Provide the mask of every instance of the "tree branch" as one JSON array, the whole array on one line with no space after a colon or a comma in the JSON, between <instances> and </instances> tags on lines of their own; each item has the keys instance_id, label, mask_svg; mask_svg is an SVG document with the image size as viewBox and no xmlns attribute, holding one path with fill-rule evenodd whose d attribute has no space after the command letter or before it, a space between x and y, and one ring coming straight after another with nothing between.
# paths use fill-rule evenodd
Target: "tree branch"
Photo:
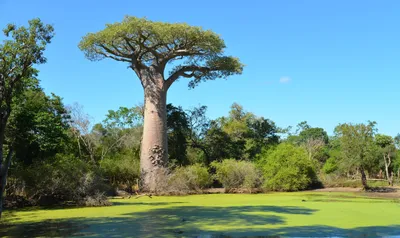
<instances>
[{"instance_id":1,"label":"tree branch","mask_svg":"<svg viewBox=\"0 0 400 238\"><path fill-rule=\"evenodd\" d=\"M113 59L114 60L124 62L131 62L131 60L126 59L122 57L116 57L111 54L107 54L103 52L99 51L97 53L104 56L104 57Z\"/></svg>"},{"instance_id":2,"label":"tree branch","mask_svg":"<svg viewBox=\"0 0 400 238\"><path fill-rule=\"evenodd\" d=\"M130 62L130 55L124 54L119 54L117 50L117 52L113 51L109 48L106 46L102 44L99 44L99 48L100 47L109 54L99 51L97 52L105 57L113 59L119 61Z\"/></svg>"},{"instance_id":3,"label":"tree branch","mask_svg":"<svg viewBox=\"0 0 400 238\"><path fill-rule=\"evenodd\" d=\"M208 67L205 67L193 65L188 65L190 66L183 66L178 70L171 74L167 80L166 81L167 87L169 88L172 84L174 82L180 77L182 76L188 78L194 77L196 71L200 72L205 73L212 71L212 69ZM189 74L187 74L187 72L192 72Z\"/></svg>"}]
</instances>

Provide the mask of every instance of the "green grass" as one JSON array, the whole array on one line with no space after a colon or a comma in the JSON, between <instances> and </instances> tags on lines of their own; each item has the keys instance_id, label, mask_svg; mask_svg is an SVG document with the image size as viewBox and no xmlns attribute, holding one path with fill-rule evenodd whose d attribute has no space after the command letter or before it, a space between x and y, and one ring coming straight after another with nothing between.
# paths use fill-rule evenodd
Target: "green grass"
<instances>
[{"instance_id":1,"label":"green grass","mask_svg":"<svg viewBox=\"0 0 400 238\"><path fill-rule=\"evenodd\" d=\"M233 194L198 195L175 197L142 197L138 199L113 199L114 206L108 207L90 208L54 209L33 209L5 212L5 223L10 225L0 228L0 236L56 236L121 237L212 237L247 236L270 236L274 235L295 236L340 236L344 237L355 236L368 236L375 237L400 235L400 201L392 199L372 198L365 197L361 194L316 192L301 192L295 193L247 194L243 195Z\"/></svg>"}]
</instances>

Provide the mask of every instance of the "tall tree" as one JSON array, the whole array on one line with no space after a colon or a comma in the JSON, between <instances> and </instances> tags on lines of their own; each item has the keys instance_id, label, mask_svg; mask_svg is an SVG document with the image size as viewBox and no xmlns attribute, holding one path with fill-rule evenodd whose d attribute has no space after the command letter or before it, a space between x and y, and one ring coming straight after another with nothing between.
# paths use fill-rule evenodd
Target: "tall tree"
<instances>
[{"instance_id":1,"label":"tall tree","mask_svg":"<svg viewBox=\"0 0 400 238\"><path fill-rule=\"evenodd\" d=\"M377 134L375 137L376 144L380 147L380 153L382 156L384 161L386 177L389 184L393 186L393 176L390 170L392 163L392 159L395 155L396 151L396 148L394 143L394 139L390 136L381 134Z\"/></svg>"},{"instance_id":2,"label":"tall tree","mask_svg":"<svg viewBox=\"0 0 400 238\"><path fill-rule=\"evenodd\" d=\"M107 24L104 30L86 35L78 45L89 60L99 60L107 58L126 63L137 75L144 89L145 106L144 111L144 130L141 148L141 170L142 190L156 191L158 175L167 162L168 154L167 138L166 109L167 92L171 85L180 78L190 78L189 87L194 88L199 82L221 78L225 78L231 75L242 73L243 66L237 58L223 55L225 47L224 41L214 32L185 24L175 24L151 21L146 19L127 16L121 23ZM165 73L167 67L172 69L169 74Z\"/></svg>"},{"instance_id":3,"label":"tall tree","mask_svg":"<svg viewBox=\"0 0 400 238\"><path fill-rule=\"evenodd\" d=\"M375 122L370 122L367 124L342 124L338 125L335 129L335 133L339 140L343 158L343 161L346 167L354 167L358 168L361 174L361 178L364 189L368 189L367 178L365 172L372 163L371 162L376 158L375 154L376 150L376 145L374 141L374 136L376 132Z\"/></svg>"},{"instance_id":4,"label":"tall tree","mask_svg":"<svg viewBox=\"0 0 400 238\"><path fill-rule=\"evenodd\" d=\"M7 123L12 109L12 101L14 95L23 91L25 82L37 73L32 65L45 63L46 59L43 55L46 46L51 40L54 34L54 30L52 26L43 24L39 19L34 19L29 21L29 27L18 27L13 24L8 24L3 31L7 38L0 45L0 218L2 211L2 204L7 175L12 156L13 148L8 146L8 154L3 165L4 146L5 132L7 127Z\"/></svg>"}]
</instances>

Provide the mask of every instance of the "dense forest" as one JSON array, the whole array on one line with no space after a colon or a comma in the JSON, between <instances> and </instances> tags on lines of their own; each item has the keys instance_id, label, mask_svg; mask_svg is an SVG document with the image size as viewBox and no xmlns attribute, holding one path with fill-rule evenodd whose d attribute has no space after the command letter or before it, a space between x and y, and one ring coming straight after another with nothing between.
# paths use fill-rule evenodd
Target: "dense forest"
<instances>
[{"instance_id":1,"label":"dense forest","mask_svg":"<svg viewBox=\"0 0 400 238\"><path fill-rule=\"evenodd\" d=\"M40 84L40 74L32 65L45 63L43 52L53 36L53 28L33 19L28 28L17 28L13 25L7 26L4 33L13 38L0 44L1 129L1 178L6 207L36 205L65 204L70 203L89 206L108 205L107 196L140 192L140 158L145 112L144 105L109 110L103 122L94 122L80 104L64 105L62 95L46 94ZM178 105L166 104L166 127L168 146L167 163L157 178L157 188L153 193L164 194L178 194L201 193L210 188L223 188L228 192L293 191L332 186L361 186L368 190L370 184L391 185L400 181L400 135L396 137L380 134L374 121L338 124L331 136L322 128L314 127L305 121L293 127L281 128L274 121L248 111L238 103L233 102L230 111L224 116L211 120L207 115L207 106L183 108Z\"/></svg>"}]
</instances>

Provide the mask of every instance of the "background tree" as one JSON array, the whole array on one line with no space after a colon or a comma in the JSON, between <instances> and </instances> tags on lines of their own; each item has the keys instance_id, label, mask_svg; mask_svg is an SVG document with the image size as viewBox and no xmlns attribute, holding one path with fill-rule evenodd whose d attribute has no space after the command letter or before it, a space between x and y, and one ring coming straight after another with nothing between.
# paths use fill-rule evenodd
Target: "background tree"
<instances>
[{"instance_id":1,"label":"background tree","mask_svg":"<svg viewBox=\"0 0 400 238\"><path fill-rule=\"evenodd\" d=\"M207 145L205 139L210 128L211 121L207 118L206 114L207 108L206 106L199 106L187 111L186 113L189 124L189 129L190 133L188 137L188 143L190 147L195 155L192 159L198 162L200 161L207 165L210 163L210 156Z\"/></svg>"},{"instance_id":2,"label":"background tree","mask_svg":"<svg viewBox=\"0 0 400 238\"><path fill-rule=\"evenodd\" d=\"M299 143L302 147L306 149L308 156L310 160L315 161L319 163L324 163L327 158L327 153L325 153L324 149L328 145L329 141L329 138L326 132L323 128L319 128L309 127L302 130L299 134Z\"/></svg>"},{"instance_id":3,"label":"background tree","mask_svg":"<svg viewBox=\"0 0 400 238\"><path fill-rule=\"evenodd\" d=\"M266 119L262 117L252 117L247 122L250 129L250 133L247 139L246 144L246 157L250 159L254 159L258 153L259 155L263 148L274 146L279 144L280 136L277 134L281 132L281 129L276 126L275 122L269 119Z\"/></svg>"},{"instance_id":4,"label":"background tree","mask_svg":"<svg viewBox=\"0 0 400 238\"><path fill-rule=\"evenodd\" d=\"M327 146L329 143L329 138L326 132L323 128L311 127L305 120L297 125L297 129L295 134L288 136L287 142L303 147L307 151L308 157L311 160L319 163L320 165L324 163L328 156L327 153Z\"/></svg>"},{"instance_id":5,"label":"background tree","mask_svg":"<svg viewBox=\"0 0 400 238\"><path fill-rule=\"evenodd\" d=\"M41 64L46 62L46 58L42 55L46 47L53 37L53 27L42 23L39 19L34 19L29 21L29 27L18 27L10 23L3 31L7 38L0 45L0 134L0 218L2 211L2 204L7 175L12 156L13 148L9 145L7 149L8 153L5 163L3 164L3 156L5 152L4 147L4 142L7 123L11 113L13 96L23 91L25 82L38 72L33 68L33 64Z\"/></svg>"},{"instance_id":6,"label":"background tree","mask_svg":"<svg viewBox=\"0 0 400 238\"><path fill-rule=\"evenodd\" d=\"M189 123L185 111L180 107L176 107L171 104L167 104L167 126L169 157L170 164L175 165L188 165L189 162L187 156L187 143L188 137L190 133Z\"/></svg>"},{"instance_id":7,"label":"background tree","mask_svg":"<svg viewBox=\"0 0 400 238\"><path fill-rule=\"evenodd\" d=\"M23 93L16 95L13 99L12 111L9 120L6 132L6 142L14 148L16 162L20 162L23 166L28 166L38 161L51 158L57 154L66 150L70 141L68 134L69 130L69 123L70 117L62 102L61 98L54 94L47 96L39 86L37 80L33 80L33 86L26 89Z\"/></svg>"},{"instance_id":8,"label":"background tree","mask_svg":"<svg viewBox=\"0 0 400 238\"><path fill-rule=\"evenodd\" d=\"M397 136L395 136L394 140L395 146L398 148L396 149L400 149L400 135L399 133Z\"/></svg>"},{"instance_id":9,"label":"background tree","mask_svg":"<svg viewBox=\"0 0 400 238\"><path fill-rule=\"evenodd\" d=\"M335 133L339 140L340 144L341 151L343 158L343 164L347 167L355 167L360 170L361 175L361 179L364 189L368 189L367 179L366 175L366 171L371 165L376 158L376 145L374 141L374 136L376 132L375 122L370 122L367 124L341 124L335 128Z\"/></svg>"},{"instance_id":10,"label":"background tree","mask_svg":"<svg viewBox=\"0 0 400 238\"><path fill-rule=\"evenodd\" d=\"M223 40L214 32L197 27L193 27L186 24L175 24L156 22L134 17L125 17L121 23L107 24L105 29L99 32L86 35L79 44L80 49L84 51L87 58L91 60L100 60L104 58L109 58L126 63L136 73L143 87L145 99L144 118L144 130L141 151L141 167L143 190L156 190L156 178L166 163L168 155L166 115L166 109L167 91L174 82L180 78L190 78L189 87L195 87L199 82L219 78L225 78L231 75L242 73L243 66L237 58L223 55L225 45ZM169 74L165 73L167 65L172 69Z\"/></svg>"},{"instance_id":11,"label":"background tree","mask_svg":"<svg viewBox=\"0 0 400 238\"><path fill-rule=\"evenodd\" d=\"M217 120L220 125L222 130L229 135L232 141L241 149L235 152L235 157L229 157L232 158L236 158L250 160L254 159L257 154L261 152L262 148L273 145L276 145L279 141L278 133L280 129L276 126L274 122L268 119L262 117L258 117L252 113L244 110L242 106L236 103L233 103L228 117L222 117Z\"/></svg>"},{"instance_id":12,"label":"background tree","mask_svg":"<svg viewBox=\"0 0 400 238\"><path fill-rule=\"evenodd\" d=\"M380 153L383 158L385 169L386 177L389 184L393 186L393 177L391 172L392 160L395 157L396 149L394 142L394 139L390 136L385 135L381 134L377 134L375 137L375 141L377 145L378 145L380 149Z\"/></svg>"},{"instance_id":13,"label":"background tree","mask_svg":"<svg viewBox=\"0 0 400 238\"><path fill-rule=\"evenodd\" d=\"M71 116L70 125L73 136L74 135L76 142L78 146L79 156L82 158L87 154L91 163L96 164L96 153L95 142L96 140L95 135L90 133L93 126L93 119L89 115L84 112L83 107L77 103L75 103L67 108Z\"/></svg>"},{"instance_id":14,"label":"background tree","mask_svg":"<svg viewBox=\"0 0 400 238\"><path fill-rule=\"evenodd\" d=\"M92 130L92 133L96 139L96 145L100 153L100 160L103 160L109 153L114 154L129 148L135 154L139 152L138 148L141 140L141 135L143 131L143 124L142 107L139 105L131 108L121 107L116 111L112 110L109 110L105 120L104 119L103 124L96 124Z\"/></svg>"}]
</instances>

